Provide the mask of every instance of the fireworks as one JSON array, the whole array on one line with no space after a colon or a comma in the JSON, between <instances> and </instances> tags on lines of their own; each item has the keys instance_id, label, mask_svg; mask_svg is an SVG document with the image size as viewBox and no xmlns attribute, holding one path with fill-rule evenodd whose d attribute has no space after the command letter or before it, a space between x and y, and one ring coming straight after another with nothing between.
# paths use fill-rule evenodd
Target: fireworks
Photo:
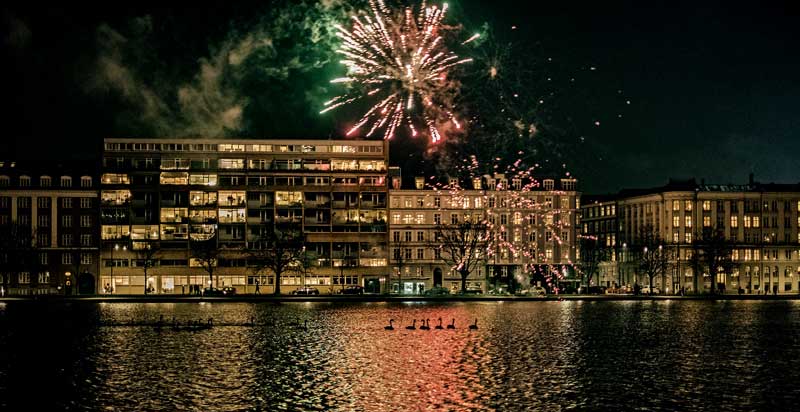
<instances>
[{"instance_id":1,"label":"fireworks","mask_svg":"<svg viewBox=\"0 0 800 412\"><path fill-rule=\"evenodd\" d=\"M352 16L353 25L350 31L341 26L336 26L342 45L336 52L345 58L340 62L348 68L346 77L334 79L330 83L343 83L349 85L349 91L326 102L321 114L359 100L368 100L374 103L346 134L350 135L363 128L367 128L366 137L372 136L377 130L383 130L384 139L391 139L400 127L406 126L413 137L426 130L433 144L442 138L441 126L448 123L458 129L462 128L454 114L452 98L455 87L454 82L448 80L448 71L455 66L471 61L471 59L462 59L445 48L442 33L442 22L448 9L446 3L440 8L434 5L428 7L423 1L416 14L410 6L401 11L389 9L383 0L370 0L370 15ZM474 35L461 44L468 43L476 39L479 35Z\"/></svg>"}]
</instances>

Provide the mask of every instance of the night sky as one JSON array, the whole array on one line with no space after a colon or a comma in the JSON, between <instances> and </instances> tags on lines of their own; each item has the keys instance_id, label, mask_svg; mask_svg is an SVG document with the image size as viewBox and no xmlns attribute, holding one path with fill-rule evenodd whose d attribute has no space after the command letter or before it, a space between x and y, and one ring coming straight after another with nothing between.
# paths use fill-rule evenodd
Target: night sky
<instances>
[{"instance_id":1,"label":"night sky","mask_svg":"<svg viewBox=\"0 0 800 412\"><path fill-rule=\"evenodd\" d=\"M799 9L796 2L659 2L595 2L589 6L575 2L524 2L451 1L447 23L460 26L459 39L478 31L485 35L479 43L455 51L477 59L463 74L464 106L480 104L481 127L503 135L515 131L511 111L543 132L523 138L538 148L531 157L553 171L577 176L585 193L614 192L622 188L656 186L671 178L696 177L719 183L743 183L751 172L762 182L800 182L800 47ZM330 53L336 44L330 32L332 22L344 23L351 6L339 0L319 2L231 2L208 9L138 3L121 9L113 2L91 7L78 4L57 8L28 2L2 10L2 89L6 103L3 118L2 158L96 159L102 137L220 136L264 138L338 138L359 112L357 107L320 116L321 103L337 93L328 80L345 72ZM495 84L480 76L494 63L500 74Z\"/></svg>"}]
</instances>

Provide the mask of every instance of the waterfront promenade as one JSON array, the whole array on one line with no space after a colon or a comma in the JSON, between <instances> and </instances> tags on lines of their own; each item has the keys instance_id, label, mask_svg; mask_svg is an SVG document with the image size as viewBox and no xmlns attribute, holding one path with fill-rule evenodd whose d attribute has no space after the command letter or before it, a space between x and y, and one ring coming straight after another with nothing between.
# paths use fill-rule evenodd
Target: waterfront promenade
<instances>
[{"instance_id":1,"label":"waterfront promenade","mask_svg":"<svg viewBox=\"0 0 800 412\"><path fill-rule=\"evenodd\" d=\"M586 295L571 294L551 295L540 297L504 295L473 295L423 296L412 295L402 296L392 295L368 294L355 296L325 295L310 296L242 294L231 296L162 295L95 295L65 296L49 295L0 297L0 302L26 301L31 302L41 301L51 302L55 301L76 302L84 301L99 302L140 302L144 303L193 302L485 302L508 301L652 301L674 300L678 301L719 300L800 300L800 294L757 295L719 294L714 295L702 294L681 296L677 295L634 295L620 294Z\"/></svg>"}]
</instances>

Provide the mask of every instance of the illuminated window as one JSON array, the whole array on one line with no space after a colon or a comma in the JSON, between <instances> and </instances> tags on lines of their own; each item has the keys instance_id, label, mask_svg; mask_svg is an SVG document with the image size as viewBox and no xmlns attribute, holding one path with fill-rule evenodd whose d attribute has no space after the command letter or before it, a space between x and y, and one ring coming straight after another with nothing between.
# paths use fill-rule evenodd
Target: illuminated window
<instances>
[{"instance_id":1,"label":"illuminated window","mask_svg":"<svg viewBox=\"0 0 800 412\"><path fill-rule=\"evenodd\" d=\"M160 175L160 184L165 185L187 185L189 180L189 176L188 172L162 172Z\"/></svg>"},{"instance_id":2,"label":"illuminated window","mask_svg":"<svg viewBox=\"0 0 800 412\"><path fill-rule=\"evenodd\" d=\"M709 216L704 216L703 219L703 226L706 227L710 227L711 225L711 217Z\"/></svg>"},{"instance_id":3,"label":"illuminated window","mask_svg":"<svg viewBox=\"0 0 800 412\"><path fill-rule=\"evenodd\" d=\"M690 216L685 216L685 227L692 227L692 217Z\"/></svg>"},{"instance_id":4,"label":"illuminated window","mask_svg":"<svg viewBox=\"0 0 800 412\"><path fill-rule=\"evenodd\" d=\"M400 222L401 215L399 213L396 213L392 214L392 223L395 224L399 224Z\"/></svg>"},{"instance_id":5,"label":"illuminated window","mask_svg":"<svg viewBox=\"0 0 800 412\"><path fill-rule=\"evenodd\" d=\"M673 227L679 227L680 225L680 217L678 216L673 216Z\"/></svg>"},{"instance_id":6,"label":"illuminated window","mask_svg":"<svg viewBox=\"0 0 800 412\"><path fill-rule=\"evenodd\" d=\"M685 243L691 243L692 241L692 233L690 232L686 232L685 235Z\"/></svg>"},{"instance_id":7,"label":"illuminated window","mask_svg":"<svg viewBox=\"0 0 800 412\"><path fill-rule=\"evenodd\" d=\"M189 178L189 184L194 185L200 185L215 186L217 183L217 174L192 174Z\"/></svg>"},{"instance_id":8,"label":"illuminated window","mask_svg":"<svg viewBox=\"0 0 800 412\"><path fill-rule=\"evenodd\" d=\"M672 210L675 211L679 211L680 209L680 201L676 200L673 200L672 203Z\"/></svg>"},{"instance_id":9,"label":"illuminated window","mask_svg":"<svg viewBox=\"0 0 800 412\"><path fill-rule=\"evenodd\" d=\"M730 224L731 228L738 228L738 216L731 216L730 220Z\"/></svg>"},{"instance_id":10,"label":"illuminated window","mask_svg":"<svg viewBox=\"0 0 800 412\"><path fill-rule=\"evenodd\" d=\"M755 228L759 228L760 226L760 217L758 216L754 216L753 219L753 227Z\"/></svg>"},{"instance_id":11,"label":"illuminated window","mask_svg":"<svg viewBox=\"0 0 800 412\"><path fill-rule=\"evenodd\" d=\"M423 224L424 222L424 214L417 214L416 216L415 223L419 224Z\"/></svg>"},{"instance_id":12,"label":"illuminated window","mask_svg":"<svg viewBox=\"0 0 800 412\"><path fill-rule=\"evenodd\" d=\"M751 221L751 217L749 216L744 216L744 227L746 228L750 228L752 224Z\"/></svg>"},{"instance_id":13,"label":"illuminated window","mask_svg":"<svg viewBox=\"0 0 800 412\"><path fill-rule=\"evenodd\" d=\"M244 159L218 159L218 169L244 169Z\"/></svg>"},{"instance_id":14,"label":"illuminated window","mask_svg":"<svg viewBox=\"0 0 800 412\"><path fill-rule=\"evenodd\" d=\"M711 202L707 200L705 201L703 201L702 206L703 211L710 211L711 209Z\"/></svg>"}]
</instances>

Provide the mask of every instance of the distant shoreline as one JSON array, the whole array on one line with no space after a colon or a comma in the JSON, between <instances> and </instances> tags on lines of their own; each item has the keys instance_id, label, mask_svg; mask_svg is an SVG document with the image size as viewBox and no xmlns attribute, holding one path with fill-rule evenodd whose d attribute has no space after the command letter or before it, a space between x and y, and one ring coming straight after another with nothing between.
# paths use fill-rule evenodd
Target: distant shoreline
<instances>
[{"instance_id":1,"label":"distant shoreline","mask_svg":"<svg viewBox=\"0 0 800 412\"><path fill-rule=\"evenodd\" d=\"M314 296L239 295L227 297L210 297L179 295L117 295L57 296L17 296L0 298L0 303L9 302L75 302L144 303L213 302L217 303L230 302L244 303L249 302L400 302L469 302L568 301L662 301L666 300L685 301L707 300L716 301L749 300L800 300L800 294L770 295L690 295L684 296L658 295L652 296L636 295L551 295L544 297L510 296L461 296L457 295L432 297L420 296L395 296L377 295L343 296L330 295Z\"/></svg>"}]
</instances>

